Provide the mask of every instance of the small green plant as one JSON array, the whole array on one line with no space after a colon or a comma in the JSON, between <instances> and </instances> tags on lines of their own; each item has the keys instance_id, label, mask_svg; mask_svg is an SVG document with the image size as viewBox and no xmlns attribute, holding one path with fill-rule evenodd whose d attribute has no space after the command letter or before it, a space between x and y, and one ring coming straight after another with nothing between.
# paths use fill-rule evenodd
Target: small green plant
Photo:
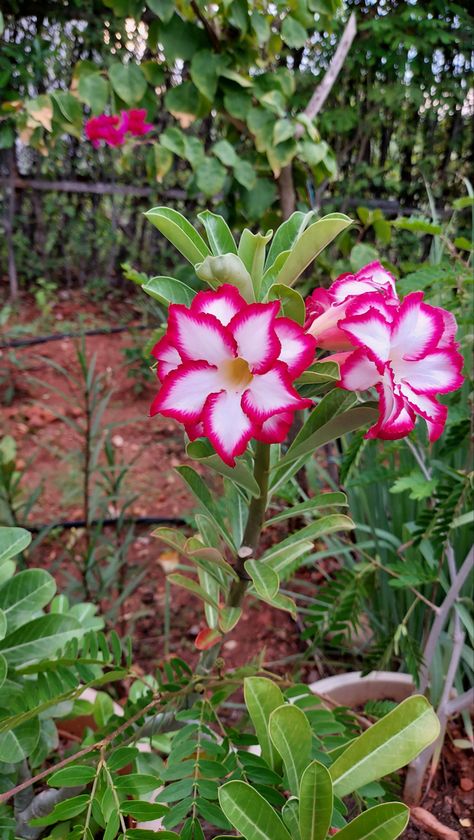
<instances>
[{"instance_id":1,"label":"small green plant","mask_svg":"<svg viewBox=\"0 0 474 840\"><path fill-rule=\"evenodd\" d=\"M35 281L34 292L33 292L36 305L40 309L42 316L46 318L50 314L55 303L55 298L58 287L57 282L41 277Z\"/></svg>"}]
</instances>

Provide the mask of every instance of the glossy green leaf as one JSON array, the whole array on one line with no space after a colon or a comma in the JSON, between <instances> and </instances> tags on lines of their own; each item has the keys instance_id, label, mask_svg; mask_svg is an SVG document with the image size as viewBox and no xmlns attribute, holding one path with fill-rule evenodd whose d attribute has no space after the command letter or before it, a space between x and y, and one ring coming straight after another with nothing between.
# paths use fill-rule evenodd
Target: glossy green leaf
<instances>
[{"instance_id":1,"label":"glossy green leaf","mask_svg":"<svg viewBox=\"0 0 474 840\"><path fill-rule=\"evenodd\" d=\"M324 840L330 827L333 809L333 797L331 777L326 767L317 761L313 761L307 766L302 775L300 786L299 819L300 830L303 840Z\"/></svg>"},{"instance_id":2,"label":"glossy green leaf","mask_svg":"<svg viewBox=\"0 0 474 840\"><path fill-rule=\"evenodd\" d=\"M234 167L238 159L234 146L227 140L223 139L214 144L212 150L214 154L225 166Z\"/></svg>"},{"instance_id":3,"label":"glossy green leaf","mask_svg":"<svg viewBox=\"0 0 474 840\"><path fill-rule=\"evenodd\" d=\"M142 285L143 291L150 296L166 306L172 303L182 304L189 307L195 296L195 291L180 280L171 277L163 276L158 276L152 278Z\"/></svg>"},{"instance_id":4,"label":"glossy green leaf","mask_svg":"<svg viewBox=\"0 0 474 840\"><path fill-rule=\"evenodd\" d=\"M244 679L244 696L246 705L260 745L262 757L273 770L280 773L282 764L281 758L270 737L268 727L271 713L284 704L284 696L275 682L263 677L249 677Z\"/></svg>"},{"instance_id":5,"label":"glossy green leaf","mask_svg":"<svg viewBox=\"0 0 474 840\"><path fill-rule=\"evenodd\" d=\"M338 491L336 492L329 492L320 494L305 501L287 508L269 519L265 521L265 527L286 519L314 512L314 511L324 507L341 506L348 507L347 496L343 493Z\"/></svg>"},{"instance_id":6,"label":"glossy green leaf","mask_svg":"<svg viewBox=\"0 0 474 840\"><path fill-rule=\"evenodd\" d=\"M440 726L437 716L425 697L416 695L407 699L354 740L329 768L334 785L334 791L340 798L365 785L395 771L409 763L438 737Z\"/></svg>"},{"instance_id":7,"label":"glossy green leaf","mask_svg":"<svg viewBox=\"0 0 474 840\"><path fill-rule=\"evenodd\" d=\"M219 69L221 62L220 56L210 50L201 50L195 53L191 61L190 70L191 79L200 92L209 100L213 100L216 92L218 79Z\"/></svg>"},{"instance_id":8,"label":"glossy green leaf","mask_svg":"<svg viewBox=\"0 0 474 840\"><path fill-rule=\"evenodd\" d=\"M316 541L325 535L339 531L351 530L355 528L354 522L347 516L343 514L331 514L314 521L280 542L274 551L271 550L265 553L260 562L270 565L275 571L280 572L279 559L284 557L285 551L284 550L292 546L309 541Z\"/></svg>"},{"instance_id":9,"label":"glossy green leaf","mask_svg":"<svg viewBox=\"0 0 474 840\"><path fill-rule=\"evenodd\" d=\"M409 810L406 805L398 802L380 804L371 808L361 814L337 833L338 840L394 840L402 834L408 824L409 816Z\"/></svg>"},{"instance_id":10,"label":"glossy green leaf","mask_svg":"<svg viewBox=\"0 0 474 840\"><path fill-rule=\"evenodd\" d=\"M238 249L238 254L244 264L252 279L256 293L257 298L262 276L265 259L265 252L267 243L271 240L273 233L270 229L265 235L260 233L254 234L246 227L241 234Z\"/></svg>"},{"instance_id":11,"label":"glossy green leaf","mask_svg":"<svg viewBox=\"0 0 474 840\"><path fill-rule=\"evenodd\" d=\"M270 567L256 560L249 560L245 562L245 569L251 578L258 594L263 598L267 600L272 600L277 593L279 588L279 581L278 574Z\"/></svg>"},{"instance_id":12,"label":"glossy green leaf","mask_svg":"<svg viewBox=\"0 0 474 840\"><path fill-rule=\"evenodd\" d=\"M230 467L223 462L215 453L213 447L207 439L199 439L189 443L186 448L186 452L188 456L202 462L218 473L230 479L236 484L248 491L253 496L258 497L260 494L260 489L250 469L243 459L237 457L235 467Z\"/></svg>"},{"instance_id":13,"label":"glossy green leaf","mask_svg":"<svg viewBox=\"0 0 474 840\"><path fill-rule=\"evenodd\" d=\"M229 253L218 256L208 256L203 261L196 265L195 269L197 274L200 279L208 283L214 289L225 283L230 283L238 288L245 299L249 302L255 301L255 294L251 276L239 256L233 253Z\"/></svg>"},{"instance_id":14,"label":"glossy green leaf","mask_svg":"<svg viewBox=\"0 0 474 840\"><path fill-rule=\"evenodd\" d=\"M336 383L340 377L339 365L335 362L327 361L321 361L314 364L300 375L298 379L298 384L311 384L320 385L328 382Z\"/></svg>"},{"instance_id":15,"label":"glossy green leaf","mask_svg":"<svg viewBox=\"0 0 474 840\"><path fill-rule=\"evenodd\" d=\"M289 255L275 281L285 285L292 285L302 273L319 254L328 245L344 230L352 224L352 220L343 214L335 213L326 216L309 226L299 237Z\"/></svg>"},{"instance_id":16,"label":"glossy green leaf","mask_svg":"<svg viewBox=\"0 0 474 840\"><path fill-rule=\"evenodd\" d=\"M97 771L95 766L81 765L73 765L61 769L52 774L48 779L48 784L52 787L73 787L91 782L95 777Z\"/></svg>"},{"instance_id":17,"label":"glossy green leaf","mask_svg":"<svg viewBox=\"0 0 474 840\"><path fill-rule=\"evenodd\" d=\"M212 629L217 628L219 612L218 607L219 602L220 588L219 584L214 577L209 574L204 568L198 568L197 572L200 586L207 594L213 603L205 602L204 605L204 610L208 627Z\"/></svg>"},{"instance_id":18,"label":"glossy green leaf","mask_svg":"<svg viewBox=\"0 0 474 840\"><path fill-rule=\"evenodd\" d=\"M237 254L237 247L228 225L224 218L207 210L198 214L198 217L204 226L212 253L216 256L231 253Z\"/></svg>"},{"instance_id":19,"label":"glossy green leaf","mask_svg":"<svg viewBox=\"0 0 474 840\"><path fill-rule=\"evenodd\" d=\"M242 612L242 608L224 606L220 611L219 616L219 628L224 633L230 632L236 625L240 619Z\"/></svg>"},{"instance_id":20,"label":"glossy green leaf","mask_svg":"<svg viewBox=\"0 0 474 840\"><path fill-rule=\"evenodd\" d=\"M295 796L299 795L300 780L304 771L311 759L312 734L310 725L306 716L302 710L294 705L287 704L279 707L271 713L269 723L269 732L273 744L282 758L285 769L290 791Z\"/></svg>"},{"instance_id":21,"label":"glossy green leaf","mask_svg":"<svg viewBox=\"0 0 474 840\"><path fill-rule=\"evenodd\" d=\"M127 64L115 63L109 68L109 78L114 90L118 95L127 105L132 106L136 105L143 97L147 89L147 82L143 73L139 65L133 62Z\"/></svg>"},{"instance_id":22,"label":"glossy green leaf","mask_svg":"<svg viewBox=\"0 0 474 840\"><path fill-rule=\"evenodd\" d=\"M0 656L0 689L4 683L7 676L8 670L8 666L6 661L3 655L1 653Z\"/></svg>"},{"instance_id":23,"label":"glossy green leaf","mask_svg":"<svg viewBox=\"0 0 474 840\"><path fill-rule=\"evenodd\" d=\"M191 468L187 466L177 467L177 471L181 476L193 494L203 507L222 537L232 550L236 550L228 530L219 512L216 507L212 496L203 479Z\"/></svg>"},{"instance_id":24,"label":"glossy green leaf","mask_svg":"<svg viewBox=\"0 0 474 840\"><path fill-rule=\"evenodd\" d=\"M18 664L25 665L32 661L51 657L72 638L80 638L85 632L77 620L68 615L54 614L47 614L34 619L10 633L0 642L0 651L9 664Z\"/></svg>"},{"instance_id":25,"label":"glossy green leaf","mask_svg":"<svg viewBox=\"0 0 474 840\"><path fill-rule=\"evenodd\" d=\"M225 815L233 826L248 840L292 840L283 823L269 803L252 787L244 782L238 781L230 781L220 787L218 793L220 805Z\"/></svg>"},{"instance_id":26,"label":"glossy green leaf","mask_svg":"<svg viewBox=\"0 0 474 840\"><path fill-rule=\"evenodd\" d=\"M281 309L280 314L302 325L304 324L306 315L305 304L303 299L300 293L290 287L279 284L273 284L270 288L267 294L267 300L280 300L281 304Z\"/></svg>"},{"instance_id":27,"label":"glossy green leaf","mask_svg":"<svg viewBox=\"0 0 474 840\"><path fill-rule=\"evenodd\" d=\"M302 837L299 826L299 812L298 799L295 797L291 797L283 806L282 811L282 817L285 824L291 834L292 840L302 840Z\"/></svg>"},{"instance_id":28,"label":"glossy green leaf","mask_svg":"<svg viewBox=\"0 0 474 840\"><path fill-rule=\"evenodd\" d=\"M30 619L51 601L56 591L56 584L54 579L47 571L40 569L29 569L20 572L0 586L0 606L4 612L5 617L8 623L8 631L12 632L18 625Z\"/></svg>"},{"instance_id":29,"label":"glossy green leaf","mask_svg":"<svg viewBox=\"0 0 474 840\"><path fill-rule=\"evenodd\" d=\"M276 281L291 251L287 250L280 253L275 259L274 263L267 268L264 273L261 281L260 290L260 298L264 299L273 285L276 285Z\"/></svg>"},{"instance_id":30,"label":"glossy green leaf","mask_svg":"<svg viewBox=\"0 0 474 840\"><path fill-rule=\"evenodd\" d=\"M298 49L304 47L308 38L308 34L306 30L298 20L290 15L287 15L284 20L281 29L281 35L284 42L291 48Z\"/></svg>"},{"instance_id":31,"label":"glossy green leaf","mask_svg":"<svg viewBox=\"0 0 474 840\"><path fill-rule=\"evenodd\" d=\"M6 732L0 733L0 761L9 764L16 764L22 761L32 753L38 742L40 735L40 726L38 718L36 717L22 723ZM0 709L0 714L3 719L7 711Z\"/></svg>"},{"instance_id":32,"label":"glossy green leaf","mask_svg":"<svg viewBox=\"0 0 474 840\"><path fill-rule=\"evenodd\" d=\"M89 794L82 794L80 795L59 803L55 805L52 811L47 815L43 817L30 820L30 825L35 826L42 826L53 825L58 822L64 821L77 816L85 810L89 802Z\"/></svg>"},{"instance_id":33,"label":"glossy green leaf","mask_svg":"<svg viewBox=\"0 0 474 840\"><path fill-rule=\"evenodd\" d=\"M26 529L15 527L0 527L0 564L19 554L27 548L31 541L31 535Z\"/></svg>"},{"instance_id":34,"label":"glossy green leaf","mask_svg":"<svg viewBox=\"0 0 474 840\"><path fill-rule=\"evenodd\" d=\"M177 211L171 208L159 206L148 211L144 214L152 223L174 246L192 265L201 262L210 254L210 250L202 238L184 216Z\"/></svg>"},{"instance_id":35,"label":"glossy green leaf","mask_svg":"<svg viewBox=\"0 0 474 840\"><path fill-rule=\"evenodd\" d=\"M192 579L179 573L173 573L168 575L168 581L185 589L198 597L217 611L218 605L216 601L198 584Z\"/></svg>"},{"instance_id":36,"label":"glossy green leaf","mask_svg":"<svg viewBox=\"0 0 474 840\"><path fill-rule=\"evenodd\" d=\"M227 169L214 157L208 157L199 165L196 176L197 187L208 197L212 197L218 193L223 189L227 175Z\"/></svg>"},{"instance_id":37,"label":"glossy green leaf","mask_svg":"<svg viewBox=\"0 0 474 840\"><path fill-rule=\"evenodd\" d=\"M80 76L78 83L78 93L81 100L90 107L93 115L98 115L104 112L109 97L110 87L108 81L98 72L96 73L88 73Z\"/></svg>"},{"instance_id":38,"label":"glossy green leaf","mask_svg":"<svg viewBox=\"0 0 474 840\"><path fill-rule=\"evenodd\" d=\"M154 820L163 816L168 812L168 807L160 803L140 801L127 801L121 803L120 809L122 813L132 817L137 820L146 821Z\"/></svg>"},{"instance_id":39,"label":"glossy green leaf","mask_svg":"<svg viewBox=\"0 0 474 840\"><path fill-rule=\"evenodd\" d=\"M261 560L272 567L278 574L281 579L288 577L291 572L301 563L301 558L313 549L313 543L303 537L301 539L287 545L283 545L279 544L265 552Z\"/></svg>"},{"instance_id":40,"label":"glossy green leaf","mask_svg":"<svg viewBox=\"0 0 474 840\"><path fill-rule=\"evenodd\" d=\"M272 266L278 256L285 251L291 251L295 243L308 225L314 218L314 213L311 209L308 213L304 213L299 210L295 210L287 220L281 224L277 231L276 231L269 249L265 267L267 269Z\"/></svg>"}]
</instances>

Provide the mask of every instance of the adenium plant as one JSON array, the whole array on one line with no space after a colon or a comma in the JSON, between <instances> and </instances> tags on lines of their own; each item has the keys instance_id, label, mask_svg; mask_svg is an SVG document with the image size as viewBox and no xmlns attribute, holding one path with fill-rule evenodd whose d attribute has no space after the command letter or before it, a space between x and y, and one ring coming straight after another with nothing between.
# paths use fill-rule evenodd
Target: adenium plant
<instances>
[{"instance_id":1,"label":"adenium plant","mask_svg":"<svg viewBox=\"0 0 474 840\"><path fill-rule=\"evenodd\" d=\"M150 411L182 422L188 438L187 453L226 477L224 499L219 508L199 474L187 466L178 470L203 508L196 518L199 533L187 543L166 529L156 534L179 550L196 569L198 580L180 574L171 576L174 582L199 594L205 605L207 628L198 635L198 647L215 647L239 619L245 593L294 613L294 603L279 591L280 582L293 571L316 537L328 532L353 528L350 517L329 511L263 554L258 546L273 494L299 470L316 448L362 426L369 426L366 437L399 438L412 432L417 414L427 421L430 441L441 435L448 410L434 398L462 385L462 360L455 341L456 324L452 314L423 302L423 292L415 292L400 301L394 277L378 262L369 264L353 275L342 275L326 289L317 288L305 302L294 285L313 260L352 220L338 212L317 220L314 213L295 212L275 233L255 234L245 228L237 245L224 219L206 210L199 215L208 243L184 217L170 208L157 207L146 215L192 264L204 287L197 292L182 282L168 277L156 277L143 284L143 290L168 306L166 325L153 349L159 386ZM278 515L278 520L297 515L318 516L317 506L325 505L324 494L317 504L311 499ZM335 501L332 493L329 508L345 503L345 497ZM237 522L231 509L237 505L241 512Z\"/></svg>"}]
</instances>

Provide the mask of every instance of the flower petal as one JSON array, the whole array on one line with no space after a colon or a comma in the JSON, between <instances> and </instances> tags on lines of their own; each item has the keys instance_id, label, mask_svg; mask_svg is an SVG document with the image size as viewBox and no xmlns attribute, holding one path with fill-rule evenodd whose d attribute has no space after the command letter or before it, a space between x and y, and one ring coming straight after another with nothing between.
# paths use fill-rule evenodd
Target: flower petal
<instances>
[{"instance_id":1,"label":"flower petal","mask_svg":"<svg viewBox=\"0 0 474 840\"><path fill-rule=\"evenodd\" d=\"M354 344L366 350L382 372L383 367L389 357L391 332L389 323L381 312L372 307L362 315L350 316L339 323L339 327L351 338Z\"/></svg>"},{"instance_id":2,"label":"flower petal","mask_svg":"<svg viewBox=\"0 0 474 840\"><path fill-rule=\"evenodd\" d=\"M204 361L212 365L217 365L226 360L235 357L236 346L232 337L214 315L195 313L184 306L179 304L172 304L169 308L168 330L167 335L171 343L177 348L183 361Z\"/></svg>"},{"instance_id":3,"label":"flower petal","mask_svg":"<svg viewBox=\"0 0 474 840\"><path fill-rule=\"evenodd\" d=\"M439 311L443 317L444 327L442 336L438 344L438 349L454 346L454 341L457 330L457 324L455 316L450 312L444 309L440 308Z\"/></svg>"},{"instance_id":4,"label":"flower petal","mask_svg":"<svg viewBox=\"0 0 474 840\"><path fill-rule=\"evenodd\" d=\"M422 302L423 292L415 292L407 296L401 305L392 327L392 348L391 357L400 356L405 359L419 359L436 348L444 330L444 320L440 309L426 304Z\"/></svg>"},{"instance_id":5,"label":"flower petal","mask_svg":"<svg viewBox=\"0 0 474 840\"><path fill-rule=\"evenodd\" d=\"M392 296L398 300L398 296L396 290L396 281L392 274L385 269L379 261L374 261L360 269L355 276L360 281L365 281L369 278L372 283L381 288L385 291L387 295Z\"/></svg>"},{"instance_id":6,"label":"flower petal","mask_svg":"<svg viewBox=\"0 0 474 840\"><path fill-rule=\"evenodd\" d=\"M376 386L380 396L379 410L380 414L379 419L375 425L371 427L365 436L367 438L376 438L392 440L401 438L407 435L413 430L415 422L415 416L413 411L405 402L404 398L393 390L393 380L389 371L387 371L382 382Z\"/></svg>"},{"instance_id":7,"label":"flower petal","mask_svg":"<svg viewBox=\"0 0 474 840\"><path fill-rule=\"evenodd\" d=\"M241 295L236 287L229 284L224 284L215 291L201 291L195 297L191 305L191 309L193 312L210 314L214 316L225 326L229 323L236 314L242 309L247 306L247 303Z\"/></svg>"},{"instance_id":8,"label":"flower petal","mask_svg":"<svg viewBox=\"0 0 474 840\"><path fill-rule=\"evenodd\" d=\"M393 364L396 382L405 382L418 393L434 394L439 393L445 393L455 390L461 386L464 380L461 371L463 364L463 357L454 349L446 348L427 354L424 358L412 361L402 359Z\"/></svg>"},{"instance_id":9,"label":"flower petal","mask_svg":"<svg viewBox=\"0 0 474 840\"><path fill-rule=\"evenodd\" d=\"M315 339L311 336L304 333L302 328L296 323L290 319L286 318L277 318L274 325L276 334L281 344L281 349L278 358L279 361L283 362L287 365L289 373L294 377L299 376L314 361L316 344Z\"/></svg>"},{"instance_id":10,"label":"flower petal","mask_svg":"<svg viewBox=\"0 0 474 840\"><path fill-rule=\"evenodd\" d=\"M281 346L275 331L275 319L280 307L280 301L273 301L265 304L255 303L248 305L232 319L228 327L229 331L233 336L238 348L238 356L246 360L253 373L262 373L268 370L278 358Z\"/></svg>"},{"instance_id":11,"label":"flower petal","mask_svg":"<svg viewBox=\"0 0 474 840\"><path fill-rule=\"evenodd\" d=\"M424 394L418 394L405 383L402 383L401 390L404 397L414 411L426 420L428 428L430 442L436 440L443 432L447 417L448 410L447 406L440 404L434 397Z\"/></svg>"},{"instance_id":12,"label":"flower petal","mask_svg":"<svg viewBox=\"0 0 474 840\"><path fill-rule=\"evenodd\" d=\"M372 387L380 381L380 374L375 364L363 349L358 349L349 356L340 366L340 379L338 383L339 387L352 391L362 391Z\"/></svg>"},{"instance_id":13,"label":"flower petal","mask_svg":"<svg viewBox=\"0 0 474 840\"><path fill-rule=\"evenodd\" d=\"M289 410L303 409L312 405L312 400L301 398L293 387L285 365L280 362L276 362L271 370L261 375L254 375L252 382L242 396L242 407L249 417L256 422L261 423L269 418L274 414Z\"/></svg>"},{"instance_id":14,"label":"flower petal","mask_svg":"<svg viewBox=\"0 0 474 840\"><path fill-rule=\"evenodd\" d=\"M150 411L151 416L160 413L165 416L172 417L185 423L194 423L199 420L206 400L209 394L217 393L223 389L222 379L216 368L211 366L204 362L191 362L183 364L176 370L168 374L158 394L152 404Z\"/></svg>"},{"instance_id":15,"label":"flower petal","mask_svg":"<svg viewBox=\"0 0 474 840\"><path fill-rule=\"evenodd\" d=\"M160 381L163 381L167 374L182 364L181 358L178 352L174 346L169 340L167 336L162 337L152 349L152 355L158 360L157 369L157 373Z\"/></svg>"},{"instance_id":16,"label":"flower petal","mask_svg":"<svg viewBox=\"0 0 474 840\"><path fill-rule=\"evenodd\" d=\"M203 413L203 419L204 433L209 439L217 453L225 463L231 466L235 465L235 457L242 454L245 450L254 430L254 424L242 410L240 395L233 392L222 391L221 393L210 395L206 401Z\"/></svg>"},{"instance_id":17,"label":"flower petal","mask_svg":"<svg viewBox=\"0 0 474 840\"><path fill-rule=\"evenodd\" d=\"M253 436L258 440L267 443L282 443L287 437L293 422L294 414L293 410L276 414L264 421L259 430L254 432Z\"/></svg>"}]
</instances>

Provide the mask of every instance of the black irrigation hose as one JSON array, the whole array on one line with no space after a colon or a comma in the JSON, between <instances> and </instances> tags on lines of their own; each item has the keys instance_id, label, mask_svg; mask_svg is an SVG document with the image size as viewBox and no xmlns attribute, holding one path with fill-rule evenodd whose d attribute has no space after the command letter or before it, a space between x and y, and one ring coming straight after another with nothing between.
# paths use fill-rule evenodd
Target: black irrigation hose
<instances>
[{"instance_id":1,"label":"black irrigation hose","mask_svg":"<svg viewBox=\"0 0 474 840\"><path fill-rule=\"evenodd\" d=\"M116 525L120 520L125 524L146 525L171 525L183 527L188 524L185 519L178 517L153 517L141 516L139 517L129 517L122 520L117 517L112 517L101 519L95 519L88 523L83 519L61 521L54 523L40 525L27 523L20 526L31 532L37 533L46 530L50 531L57 528L64 529L80 528L88 525L92 527L100 525L105 526Z\"/></svg>"},{"instance_id":2,"label":"black irrigation hose","mask_svg":"<svg viewBox=\"0 0 474 840\"><path fill-rule=\"evenodd\" d=\"M152 327L141 325L130 325L108 328L98 328L81 332L63 333L59 333L28 339L18 339L7 342L0 345L0 350L7 349L11 349L36 345L67 339L81 338L87 336L107 335L136 330L137 331L144 331L153 329Z\"/></svg>"}]
</instances>

